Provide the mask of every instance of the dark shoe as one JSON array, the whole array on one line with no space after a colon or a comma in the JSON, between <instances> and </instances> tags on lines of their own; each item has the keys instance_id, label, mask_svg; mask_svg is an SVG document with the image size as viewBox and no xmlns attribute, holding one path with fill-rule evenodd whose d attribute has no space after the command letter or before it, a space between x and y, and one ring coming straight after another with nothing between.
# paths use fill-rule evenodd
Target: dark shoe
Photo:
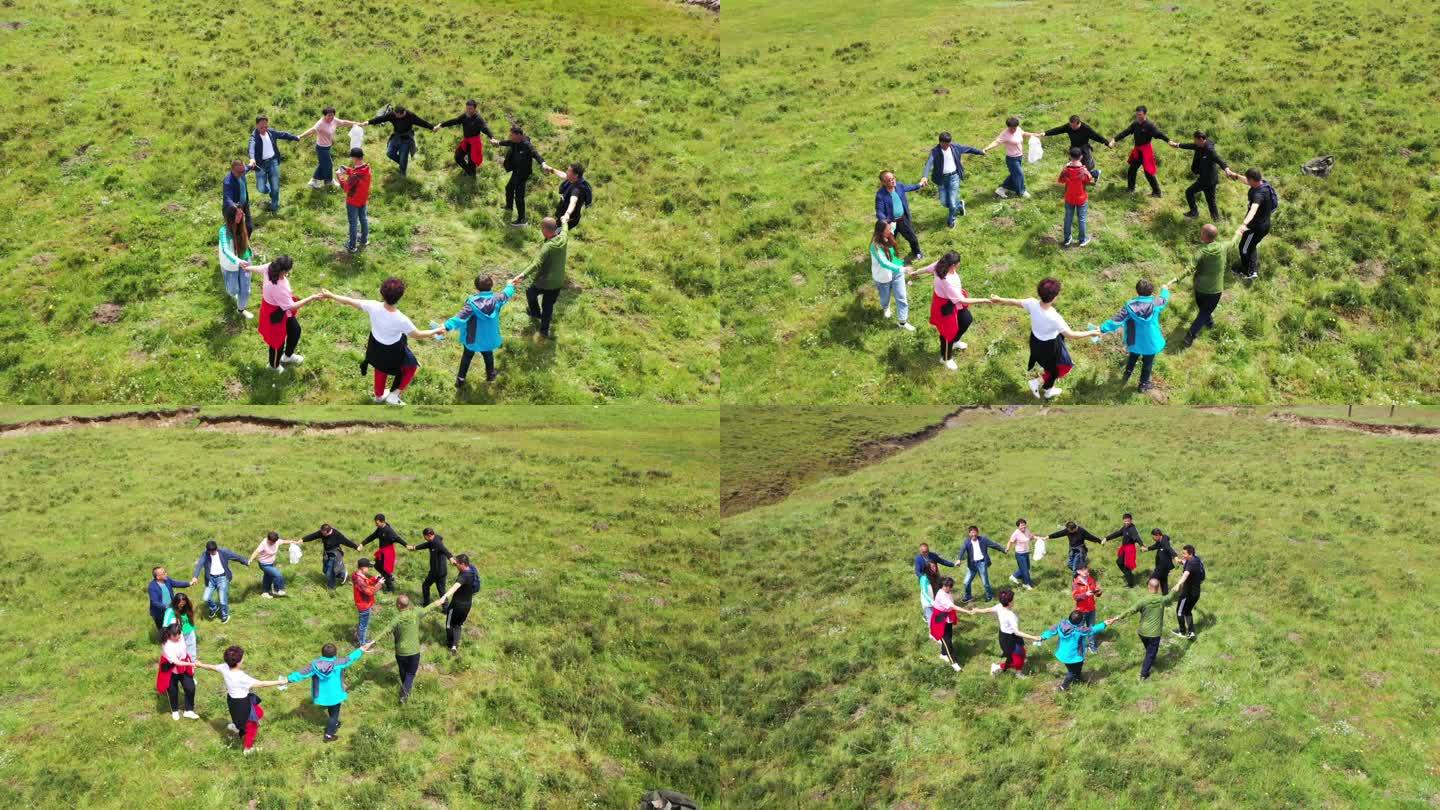
<instances>
[{"instance_id":1,"label":"dark shoe","mask_svg":"<svg viewBox=\"0 0 1440 810\"><path fill-rule=\"evenodd\" d=\"M1198 218L1198 211L1192 210L1185 213L1184 216L1187 218Z\"/></svg>"},{"instance_id":2,"label":"dark shoe","mask_svg":"<svg viewBox=\"0 0 1440 810\"><path fill-rule=\"evenodd\" d=\"M1157 191L1151 193L1150 196L1154 198L1160 198L1162 197L1162 193Z\"/></svg>"},{"instance_id":3,"label":"dark shoe","mask_svg":"<svg viewBox=\"0 0 1440 810\"><path fill-rule=\"evenodd\" d=\"M1186 349L1192 346L1196 339L1196 335L1188 333L1187 334L1183 341L1183 345Z\"/></svg>"},{"instance_id":4,"label":"dark shoe","mask_svg":"<svg viewBox=\"0 0 1440 810\"><path fill-rule=\"evenodd\" d=\"M956 228L956 223L954 219L947 221L947 228L952 229Z\"/></svg>"},{"instance_id":5,"label":"dark shoe","mask_svg":"<svg viewBox=\"0 0 1440 810\"><path fill-rule=\"evenodd\" d=\"M498 375L498 370L494 371L488 372L486 378L487 382L493 382L497 379Z\"/></svg>"},{"instance_id":6,"label":"dark shoe","mask_svg":"<svg viewBox=\"0 0 1440 810\"><path fill-rule=\"evenodd\" d=\"M524 227L528 226L528 220L521 219L511 222L510 225L512 227Z\"/></svg>"},{"instance_id":7,"label":"dark shoe","mask_svg":"<svg viewBox=\"0 0 1440 810\"><path fill-rule=\"evenodd\" d=\"M962 599L961 604L969 604L975 600L971 597L966 597Z\"/></svg>"},{"instance_id":8,"label":"dark shoe","mask_svg":"<svg viewBox=\"0 0 1440 810\"><path fill-rule=\"evenodd\" d=\"M461 377L457 377L454 384L457 389L465 387L466 383L465 378Z\"/></svg>"},{"instance_id":9,"label":"dark shoe","mask_svg":"<svg viewBox=\"0 0 1440 810\"><path fill-rule=\"evenodd\" d=\"M1138 392L1144 393L1152 390L1154 386L1152 382L1148 382L1138 386Z\"/></svg>"},{"instance_id":10,"label":"dark shoe","mask_svg":"<svg viewBox=\"0 0 1440 810\"><path fill-rule=\"evenodd\" d=\"M328 743L336 741L339 737L332 735L324 735L323 740Z\"/></svg>"}]
</instances>

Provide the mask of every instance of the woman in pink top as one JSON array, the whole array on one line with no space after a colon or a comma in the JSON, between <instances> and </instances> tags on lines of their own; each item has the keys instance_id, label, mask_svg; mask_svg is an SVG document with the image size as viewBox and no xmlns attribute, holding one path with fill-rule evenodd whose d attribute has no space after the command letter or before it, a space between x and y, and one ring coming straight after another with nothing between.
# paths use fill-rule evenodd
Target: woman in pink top
<instances>
[{"instance_id":1,"label":"woman in pink top","mask_svg":"<svg viewBox=\"0 0 1440 810\"><path fill-rule=\"evenodd\" d=\"M1010 580L1017 584L1021 584L1028 590L1034 589L1030 574L1031 542L1035 540L1033 533L1028 529L1028 523L1022 518L1016 521L1016 529L1009 538L1006 547L1007 552L1014 546L1017 571L1010 576Z\"/></svg>"},{"instance_id":2,"label":"woman in pink top","mask_svg":"<svg viewBox=\"0 0 1440 810\"><path fill-rule=\"evenodd\" d=\"M997 145L1004 144L1006 153L1006 164L1009 174L1006 180L994 192L999 198L1006 198L1009 191L1025 198L1031 197L1026 188L1023 170L1023 139L1028 135L1040 135L1022 130L1019 117L1011 116L1006 121L1006 126L989 145L982 150L986 153Z\"/></svg>"},{"instance_id":3,"label":"woman in pink top","mask_svg":"<svg viewBox=\"0 0 1440 810\"><path fill-rule=\"evenodd\" d=\"M967 296L962 286L958 270L960 258L958 253L950 251L928 266L912 271L911 276L927 273L934 275L934 289L931 306L930 323L936 327L940 335L940 357L942 365L951 370L958 370L953 358L953 348L957 346L963 350L968 346L960 339L974 321L969 309L970 304L989 303L989 299L972 299Z\"/></svg>"},{"instance_id":4,"label":"woman in pink top","mask_svg":"<svg viewBox=\"0 0 1440 810\"><path fill-rule=\"evenodd\" d=\"M288 277L294 262L289 256L283 255L264 265L252 265L244 261L239 262L240 268L263 275L263 291L258 330L269 349L269 365L277 373L283 372L285 365L303 363L303 356L295 353L301 334L301 328L296 316L300 308L324 296L320 292L298 301L291 292Z\"/></svg>"},{"instance_id":5,"label":"woman in pink top","mask_svg":"<svg viewBox=\"0 0 1440 810\"><path fill-rule=\"evenodd\" d=\"M270 531L262 540L250 557L250 561L258 560L262 575L262 598L272 598L272 587L274 596L286 596L284 576L276 566L277 554L283 544L294 544L298 545L299 541L282 539L276 531Z\"/></svg>"},{"instance_id":6,"label":"woman in pink top","mask_svg":"<svg viewBox=\"0 0 1440 810\"><path fill-rule=\"evenodd\" d=\"M940 656L943 661L950 664L958 672L961 668L953 653L952 629L958 618L957 608L952 593L955 579L947 577L941 581L942 589L934 594L930 630L932 638L941 642L941 651Z\"/></svg>"},{"instance_id":7,"label":"woman in pink top","mask_svg":"<svg viewBox=\"0 0 1440 810\"><path fill-rule=\"evenodd\" d=\"M337 118L335 108L325 107L321 118L309 129L300 135L302 139L313 134L316 138L317 167L310 183L310 187L317 189L333 185L333 169L331 151L336 127L341 125L352 127L360 123Z\"/></svg>"}]
</instances>

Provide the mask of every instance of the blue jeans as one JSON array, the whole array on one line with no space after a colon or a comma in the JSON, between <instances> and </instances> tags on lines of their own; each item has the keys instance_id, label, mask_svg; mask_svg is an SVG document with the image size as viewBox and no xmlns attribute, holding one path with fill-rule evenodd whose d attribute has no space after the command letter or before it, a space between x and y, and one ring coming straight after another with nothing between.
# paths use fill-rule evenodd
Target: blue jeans
<instances>
[{"instance_id":1,"label":"blue jeans","mask_svg":"<svg viewBox=\"0 0 1440 810\"><path fill-rule=\"evenodd\" d=\"M358 611L357 646L362 646L366 643L368 627L371 615L371 609L366 609Z\"/></svg>"},{"instance_id":2,"label":"blue jeans","mask_svg":"<svg viewBox=\"0 0 1440 810\"><path fill-rule=\"evenodd\" d=\"M1073 577L1077 568L1086 562L1087 555L1085 549L1082 547L1070 550L1067 565Z\"/></svg>"},{"instance_id":3,"label":"blue jeans","mask_svg":"<svg viewBox=\"0 0 1440 810\"><path fill-rule=\"evenodd\" d=\"M1030 553L1017 551L1015 557L1017 565L1016 576L1022 583L1033 587L1033 583L1030 575Z\"/></svg>"},{"instance_id":4,"label":"blue jeans","mask_svg":"<svg viewBox=\"0 0 1440 810\"><path fill-rule=\"evenodd\" d=\"M328 146L320 146L315 146L317 158L317 166L312 179L320 181L333 182L332 148Z\"/></svg>"},{"instance_id":5,"label":"blue jeans","mask_svg":"<svg viewBox=\"0 0 1440 810\"><path fill-rule=\"evenodd\" d=\"M259 162L256 179L257 191L269 194L271 201L271 211L278 211L280 204L280 184L279 161L276 157L265 161Z\"/></svg>"},{"instance_id":6,"label":"blue jeans","mask_svg":"<svg viewBox=\"0 0 1440 810\"><path fill-rule=\"evenodd\" d=\"M194 632L182 634L182 638L185 644L188 653L191 659L198 660L198 650L197 637Z\"/></svg>"},{"instance_id":7,"label":"blue jeans","mask_svg":"<svg viewBox=\"0 0 1440 810\"><path fill-rule=\"evenodd\" d=\"M340 714L343 703L338 703L327 707L327 724L325 730L326 736L335 737L340 721Z\"/></svg>"},{"instance_id":8,"label":"blue jeans","mask_svg":"<svg viewBox=\"0 0 1440 810\"><path fill-rule=\"evenodd\" d=\"M1093 627L1096 623L1095 619L1097 611L1090 611L1082 612L1081 624L1086 627ZM1098 642L1095 635L1089 635L1087 642L1089 650L1094 653L1098 648Z\"/></svg>"},{"instance_id":9,"label":"blue jeans","mask_svg":"<svg viewBox=\"0 0 1440 810\"><path fill-rule=\"evenodd\" d=\"M326 579L327 587L333 591L338 582L344 578L345 572L343 557L334 553L325 553L322 564L322 572Z\"/></svg>"},{"instance_id":10,"label":"blue jeans","mask_svg":"<svg viewBox=\"0 0 1440 810\"><path fill-rule=\"evenodd\" d=\"M902 324L907 323L909 311L908 296L903 271L892 274L892 279L889 283L874 282L879 295L882 309L888 306L892 293L897 306L897 314L898 322Z\"/></svg>"},{"instance_id":11,"label":"blue jeans","mask_svg":"<svg viewBox=\"0 0 1440 810\"><path fill-rule=\"evenodd\" d=\"M938 186L940 203L947 209L948 215L947 224L953 225L959 212L963 211L963 202L960 197L960 177L958 173L947 174L942 176Z\"/></svg>"},{"instance_id":12,"label":"blue jeans","mask_svg":"<svg viewBox=\"0 0 1440 810\"><path fill-rule=\"evenodd\" d=\"M262 592L270 594L272 584L277 592L285 590L285 583L283 575L275 565L260 563L259 565L262 571Z\"/></svg>"},{"instance_id":13,"label":"blue jeans","mask_svg":"<svg viewBox=\"0 0 1440 810\"><path fill-rule=\"evenodd\" d=\"M243 270L237 271L222 271L222 276L227 294L236 300L238 308L242 310L247 308L251 285L250 272Z\"/></svg>"},{"instance_id":14,"label":"blue jeans","mask_svg":"<svg viewBox=\"0 0 1440 810\"><path fill-rule=\"evenodd\" d=\"M349 227L349 240L346 249L352 252L356 250L359 245L368 243L368 225L367 206L354 206L347 204L346 208ZM359 236L359 241L357 244L357 232Z\"/></svg>"},{"instance_id":15,"label":"blue jeans","mask_svg":"<svg viewBox=\"0 0 1440 810\"><path fill-rule=\"evenodd\" d=\"M206 575L206 586L203 593L202 598L206 603L212 616L218 612L222 619L228 617L228 598L229 580L225 575ZM212 600L212 594L218 594L219 604Z\"/></svg>"},{"instance_id":16,"label":"blue jeans","mask_svg":"<svg viewBox=\"0 0 1440 810\"><path fill-rule=\"evenodd\" d=\"M1088 202L1077 206L1066 203L1064 218L1064 242L1071 242L1072 222L1078 212L1079 230L1079 238L1081 242L1087 241L1087 222Z\"/></svg>"},{"instance_id":17,"label":"blue jeans","mask_svg":"<svg viewBox=\"0 0 1440 810\"><path fill-rule=\"evenodd\" d=\"M414 141L410 138L403 138L392 135L387 144L386 157L399 164L401 176L406 175L409 157L414 148Z\"/></svg>"},{"instance_id":18,"label":"blue jeans","mask_svg":"<svg viewBox=\"0 0 1440 810\"><path fill-rule=\"evenodd\" d=\"M1023 159L1019 157L1010 157L1006 156L1006 165L1009 173L1006 179L1002 184L1002 188L1007 189L1017 194L1024 194L1026 190L1023 168Z\"/></svg>"},{"instance_id":19,"label":"blue jeans","mask_svg":"<svg viewBox=\"0 0 1440 810\"><path fill-rule=\"evenodd\" d=\"M985 600L993 599L993 591L988 574L988 563L982 560L973 562L973 568L967 567L967 572L964 581L964 596L967 600L971 599L971 584L978 574L984 584Z\"/></svg>"}]
</instances>

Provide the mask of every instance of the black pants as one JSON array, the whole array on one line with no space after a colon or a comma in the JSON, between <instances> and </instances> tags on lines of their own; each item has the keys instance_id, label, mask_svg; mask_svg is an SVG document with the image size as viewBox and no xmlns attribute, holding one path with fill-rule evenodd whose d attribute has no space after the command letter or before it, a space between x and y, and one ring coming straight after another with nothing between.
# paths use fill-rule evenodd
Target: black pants
<instances>
[{"instance_id":1,"label":"black pants","mask_svg":"<svg viewBox=\"0 0 1440 810\"><path fill-rule=\"evenodd\" d=\"M1198 312L1195 320L1189 328L1188 333L1192 339L1199 336L1199 333L1205 328L1214 326L1213 313L1216 309L1221 299L1222 293L1203 293L1195 292L1195 299Z\"/></svg>"},{"instance_id":2,"label":"black pants","mask_svg":"<svg viewBox=\"0 0 1440 810\"><path fill-rule=\"evenodd\" d=\"M1148 355L1141 355L1134 353L1129 353L1124 374L1127 381L1134 369L1137 361L1142 361L1141 377L1139 383L1142 387L1149 384L1156 355L1152 354Z\"/></svg>"},{"instance_id":3,"label":"black pants","mask_svg":"<svg viewBox=\"0 0 1440 810\"><path fill-rule=\"evenodd\" d=\"M1196 195L1203 192L1212 220L1219 220L1219 214L1216 202L1216 188L1215 184L1205 185L1203 180L1198 179L1185 190L1186 201L1192 214L1198 214Z\"/></svg>"},{"instance_id":4,"label":"black pants","mask_svg":"<svg viewBox=\"0 0 1440 810\"><path fill-rule=\"evenodd\" d=\"M457 377L457 382L462 382L466 379L472 360L476 353L468 348L463 350L462 356ZM485 364L487 381L495 379L496 374L493 351L478 352L482 355Z\"/></svg>"},{"instance_id":5,"label":"black pants","mask_svg":"<svg viewBox=\"0 0 1440 810\"><path fill-rule=\"evenodd\" d=\"M1083 671L1082 673L1084 662L1083 661L1076 663L1066 663L1067 672L1060 688L1063 690L1068 690L1073 682L1079 681L1084 684Z\"/></svg>"},{"instance_id":6,"label":"black pants","mask_svg":"<svg viewBox=\"0 0 1440 810\"><path fill-rule=\"evenodd\" d=\"M1144 647L1145 651L1141 669L1141 679L1148 679L1159 649L1160 637L1148 637L1141 634L1139 637Z\"/></svg>"},{"instance_id":7,"label":"black pants","mask_svg":"<svg viewBox=\"0 0 1440 810\"><path fill-rule=\"evenodd\" d=\"M384 571L385 570L376 568L383 580L383 591L388 592L393 592L394 588L394 582L393 573Z\"/></svg>"},{"instance_id":8,"label":"black pants","mask_svg":"<svg viewBox=\"0 0 1440 810\"><path fill-rule=\"evenodd\" d=\"M422 606L430 604L430 589L433 583L437 589L437 596L445 594L447 575L444 571L438 573L431 571L422 584Z\"/></svg>"},{"instance_id":9,"label":"black pants","mask_svg":"<svg viewBox=\"0 0 1440 810\"><path fill-rule=\"evenodd\" d=\"M1131 191L1135 190L1137 177L1142 167L1142 162L1138 161L1129 165L1127 176L1128 189ZM1159 194L1161 191L1156 175L1152 174L1146 173L1146 178L1154 194Z\"/></svg>"},{"instance_id":10,"label":"black pants","mask_svg":"<svg viewBox=\"0 0 1440 810\"><path fill-rule=\"evenodd\" d=\"M278 368L281 364L281 357L293 355L298 345L301 335L301 326L298 321L298 317L291 317L286 320L286 339L283 349L269 348L269 364L271 368Z\"/></svg>"},{"instance_id":11,"label":"black pants","mask_svg":"<svg viewBox=\"0 0 1440 810\"><path fill-rule=\"evenodd\" d=\"M1193 615L1193 608L1200 598L1200 594L1198 590L1182 592L1180 599L1176 603L1176 618L1181 632L1193 635L1195 631Z\"/></svg>"},{"instance_id":12,"label":"black pants","mask_svg":"<svg viewBox=\"0 0 1440 810\"><path fill-rule=\"evenodd\" d=\"M543 290L531 285L526 290L529 317L540 319L539 332L542 336L548 336L554 307L560 293L560 289Z\"/></svg>"},{"instance_id":13,"label":"black pants","mask_svg":"<svg viewBox=\"0 0 1440 810\"><path fill-rule=\"evenodd\" d=\"M250 697L238 698L231 697L227 694L227 704L232 724L234 724L243 736L249 721L251 703Z\"/></svg>"},{"instance_id":14,"label":"black pants","mask_svg":"<svg viewBox=\"0 0 1440 810\"><path fill-rule=\"evenodd\" d=\"M1246 274L1252 276L1258 275L1259 262L1258 251L1258 246L1268 233L1270 229L1268 224L1257 228L1250 228L1243 234L1239 245L1241 262L1241 266Z\"/></svg>"},{"instance_id":15,"label":"black pants","mask_svg":"<svg viewBox=\"0 0 1440 810\"><path fill-rule=\"evenodd\" d=\"M182 687L184 692L184 703L183 710L192 712L194 707L195 682L192 674L172 674L167 692L172 712L180 710L179 694Z\"/></svg>"},{"instance_id":16,"label":"black pants","mask_svg":"<svg viewBox=\"0 0 1440 810\"><path fill-rule=\"evenodd\" d=\"M1121 559L1117 557L1116 562L1116 566L1121 571L1126 583L1126 587L1134 587L1135 582L1132 569L1126 568Z\"/></svg>"},{"instance_id":17,"label":"black pants","mask_svg":"<svg viewBox=\"0 0 1440 810\"><path fill-rule=\"evenodd\" d=\"M327 707L327 714L328 718L325 733L329 737L334 737L340 724L340 712L343 704L338 703Z\"/></svg>"},{"instance_id":18,"label":"black pants","mask_svg":"<svg viewBox=\"0 0 1440 810\"><path fill-rule=\"evenodd\" d=\"M522 175L516 172L511 173L505 189L507 215L513 208L516 212L516 222L522 222L526 220L525 207L525 198L528 175Z\"/></svg>"},{"instance_id":19,"label":"black pants","mask_svg":"<svg viewBox=\"0 0 1440 810\"><path fill-rule=\"evenodd\" d=\"M973 323L973 318L968 307L958 311L957 316L959 327L954 340L947 341L942 335L940 339L940 351L942 360L951 360L954 344L962 339L964 334Z\"/></svg>"},{"instance_id":20,"label":"black pants","mask_svg":"<svg viewBox=\"0 0 1440 810\"><path fill-rule=\"evenodd\" d=\"M895 225L895 233L899 236L905 238L911 249L912 255L916 255L921 253L921 249L916 235L913 228L909 214L898 219L892 220Z\"/></svg>"},{"instance_id":21,"label":"black pants","mask_svg":"<svg viewBox=\"0 0 1440 810\"><path fill-rule=\"evenodd\" d=\"M476 167L470 154L470 150L468 146L463 146L454 152L454 162L463 169L467 175L475 176L476 172Z\"/></svg>"},{"instance_id":22,"label":"black pants","mask_svg":"<svg viewBox=\"0 0 1440 810\"><path fill-rule=\"evenodd\" d=\"M420 653L407 656L396 655L396 661L401 682L400 691L400 698L403 700L407 698L411 691L420 662Z\"/></svg>"},{"instance_id":23,"label":"black pants","mask_svg":"<svg viewBox=\"0 0 1440 810\"><path fill-rule=\"evenodd\" d=\"M222 214L224 222L228 226L233 226L236 208L237 207L225 202L222 206ZM239 208L244 212L244 219L247 236L253 233L253 220L251 216L249 202Z\"/></svg>"},{"instance_id":24,"label":"black pants","mask_svg":"<svg viewBox=\"0 0 1440 810\"><path fill-rule=\"evenodd\" d=\"M953 663L958 663L958 656L955 655L953 645L953 630L954 624L947 622L944 626L941 651Z\"/></svg>"},{"instance_id":25,"label":"black pants","mask_svg":"<svg viewBox=\"0 0 1440 810\"><path fill-rule=\"evenodd\" d=\"M472 606L468 601L464 603L452 603L446 613L446 629L447 645L453 649L457 648L462 634L463 625Z\"/></svg>"},{"instance_id":26,"label":"black pants","mask_svg":"<svg viewBox=\"0 0 1440 810\"><path fill-rule=\"evenodd\" d=\"M1157 568L1152 571L1151 578L1158 580L1162 594L1168 595L1169 591L1168 584L1168 578L1169 574L1172 569L1161 569Z\"/></svg>"}]
</instances>

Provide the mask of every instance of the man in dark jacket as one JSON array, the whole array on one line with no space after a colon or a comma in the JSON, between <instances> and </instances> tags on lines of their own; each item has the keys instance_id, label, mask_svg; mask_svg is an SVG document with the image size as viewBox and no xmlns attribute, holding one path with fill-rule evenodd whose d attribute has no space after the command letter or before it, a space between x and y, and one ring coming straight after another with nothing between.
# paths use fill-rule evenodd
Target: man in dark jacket
<instances>
[{"instance_id":1,"label":"man in dark jacket","mask_svg":"<svg viewBox=\"0 0 1440 810\"><path fill-rule=\"evenodd\" d=\"M1055 539L1063 536L1069 540L1069 554L1067 564L1073 578L1078 568L1087 563L1087 552L1084 544L1088 541L1103 544L1104 540L1093 534L1073 521L1068 521L1065 528L1048 535L1048 539Z\"/></svg>"},{"instance_id":2,"label":"man in dark jacket","mask_svg":"<svg viewBox=\"0 0 1440 810\"><path fill-rule=\"evenodd\" d=\"M422 586L422 605L430 605L430 586L435 584L437 595L445 593L449 562L453 556L444 543L444 537L435 532L433 528L425 527L422 532L426 540L411 550L429 550L429 572Z\"/></svg>"},{"instance_id":3,"label":"man in dark jacket","mask_svg":"<svg viewBox=\"0 0 1440 810\"><path fill-rule=\"evenodd\" d=\"M1105 541L1121 538L1121 545L1117 553L1117 567L1121 570L1126 582L1126 588L1134 587L1135 583L1133 571L1136 564L1137 548L1141 541L1139 533L1133 523L1133 519L1131 513L1125 513L1122 517L1122 527L1104 536Z\"/></svg>"},{"instance_id":4,"label":"man in dark jacket","mask_svg":"<svg viewBox=\"0 0 1440 810\"><path fill-rule=\"evenodd\" d=\"M1068 136L1071 148L1079 148L1082 152L1082 163L1089 171L1096 182L1100 179L1101 170L1096 167L1090 142L1100 143L1110 149L1110 143L1077 115L1070 115L1068 123L1044 131L1039 137L1053 136L1063 134Z\"/></svg>"},{"instance_id":5,"label":"man in dark jacket","mask_svg":"<svg viewBox=\"0 0 1440 810\"><path fill-rule=\"evenodd\" d=\"M501 165L511 174L506 186L506 208L508 217L513 209L517 215L511 226L520 227L527 225L525 206L526 186L536 163L543 165L545 161L519 125L511 125L508 139L498 144L509 148Z\"/></svg>"},{"instance_id":6,"label":"man in dark jacket","mask_svg":"<svg viewBox=\"0 0 1440 810\"><path fill-rule=\"evenodd\" d=\"M257 116L255 129L251 133L248 150L250 164L257 172L257 192L268 193L271 197L269 208L272 212L278 212L280 203L280 164L283 158L278 147L279 141L300 141L299 137L291 133L270 129L267 116Z\"/></svg>"},{"instance_id":7,"label":"man in dark jacket","mask_svg":"<svg viewBox=\"0 0 1440 810\"><path fill-rule=\"evenodd\" d=\"M1109 146L1113 147L1116 140L1123 140L1126 136L1134 135L1134 146L1128 157L1127 190L1134 193L1138 171L1143 168L1152 191L1151 196L1156 197L1162 196L1156 173L1158 165L1153 151L1152 140L1156 139L1168 144L1170 139L1148 116L1147 108L1143 105L1136 108L1134 122L1110 140Z\"/></svg>"},{"instance_id":8,"label":"man in dark jacket","mask_svg":"<svg viewBox=\"0 0 1440 810\"><path fill-rule=\"evenodd\" d=\"M949 567L954 567L955 563L941 557L936 553L931 551L927 543L919 543L919 552L914 559L914 568L917 579L924 574L925 568L928 563L932 562Z\"/></svg>"},{"instance_id":9,"label":"man in dark jacket","mask_svg":"<svg viewBox=\"0 0 1440 810\"><path fill-rule=\"evenodd\" d=\"M1151 533L1152 539L1152 544L1144 548L1145 552L1156 551L1155 564L1151 577L1159 581L1162 593L1169 595L1168 577L1174 566L1174 561L1177 555L1172 546L1170 538L1158 528L1154 528Z\"/></svg>"},{"instance_id":10,"label":"man in dark jacket","mask_svg":"<svg viewBox=\"0 0 1440 810\"><path fill-rule=\"evenodd\" d=\"M1205 567L1194 546L1188 544L1182 547L1182 575L1176 586L1176 590L1180 597L1176 604L1176 611L1178 628L1173 634L1193 640L1196 638L1194 619L1192 614L1194 606L1199 601L1202 584L1206 577Z\"/></svg>"},{"instance_id":11,"label":"man in dark jacket","mask_svg":"<svg viewBox=\"0 0 1440 810\"><path fill-rule=\"evenodd\" d=\"M433 130L433 125L401 105L396 105L393 110L388 108L383 112L367 121L366 125L375 125L385 123L392 123L392 133L387 143L387 157L399 165L401 175L406 176L410 155L416 151L416 142L413 134L416 126Z\"/></svg>"},{"instance_id":12,"label":"man in dark jacket","mask_svg":"<svg viewBox=\"0 0 1440 810\"><path fill-rule=\"evenodd\" d=\"M980 534L977 526L972 525L967 528L967 537L957 554L956 561L964 561L968 567L964 582L964 596L961 604L973 601L971 594L971 584L977 575L981 578L985 592L985 601L991 601L995 597L988 575L988 570L990 563L989 550L993 549L1002 554L1007 554L1004 547L992 541L987 537Z\"/></svg>"},{"instance_id":13,"label":"man in dark jacket","mask_svg":"<svg viewBox=\"0 0 1440 810\"><path fill-rule=\"evenodd\" d=\"M965 204L961 196L961 184L965 175L962 156L967 154L984 155L984 151L972 146L953 144L950 132L940 132L938 138L938 144L931 148L921 175L938 189L940 202L948 211L947 227L954 229L957 215L964 216L966 212Z\"/></svg>"},{"instance_id":14,"label":"man in dark jacket","mask_svg":"<svg viewBox=\"0 0 1440 810\"><path fill-rule=\"evenodd\" d=\"M484 139L489 138L491 145L498 145L485 120L478 113L476 101L472 99L465 102L465 110L463 114L435 125L433 131L438 132L441 128L457 125L462 125L462 138L457 144L454 156L455 162L470 176L476 176L477 167L483 164L483 149Z\"/></svg>"},{"instance_id":15,"label":"man in dark jacket","mask_svg":"<svg viewBox=\"0 0 1440 810\"><path fill-rule=\"evenodd\" d=\"M199 557L192 575L192 579L200 579L203 575L206 585L202 598L206 603L209 610L209 618L214 619L219 614L222 623L229 623L228 593L230 582L233 576L229 564L232 560L248 567L250 560L228 548L219 547L216 541L211 540L206 543L205 549ZM212 595L218 595L218 604L212 600Z\"/></svg>"},{"instance_id":16,"label":"man in dark jacket","mask_svg":"<svg viewBox=\"0 0 1440 810\"><path fill-rule=\"evenodd\" d=\"M1219 170L1224 170L1225 175L1233 179L1239 175L1230 169L1204 131L1196 130L1193 144L1181 144L1171 141L1169 146L1193 152L1191 172L1196 179L1185 191L1186 198L1189 209L1185 216L1189 218L1198 218L1198 210L1196 202L1197 195L1203 191L1212 220L1219 221L1219 214L1216 201L1216 189L1219 177Z\"/></svg>"},{"instance_id":17,"label":"man in dark jacket","mask_svg":"<svg viewBox=\"0 0 1440 810\"><path fill-rule=\"evenodd\" d=\"M384 590L388 592L394 591L394 574L396 559L394 545L410 548L387 521L384 513L375 514L374 520L376 528L358 544L362 547L371 540L377 540L379 546L374 557L378 568L385 581Z\"/></svg>"},{"instance_id":18,"label":"man in dark jacket","mask_svg":"<svg viewBox=\"0 0 1440 810\"><path fill-rule=\"evenodd\" d=\"M194 581L177 581L169 578L167 570L163 566L152 568L152 580L148 585L149 607L151 616L157 630L162 629L163 617L173 598L173 588L181 588L190 586Z\"/></svg>"},{"instance_id":19,"label":"man in dark jacket","mask_svg":"<svg viewBox=\"0 0 1440 810\"><path fill-rule=\"evenodd\" d=\"M875 200L876 220L889 224L893 232L907 240L912 251L907 261L914 261L924 257L913 228L908 201L907 193L921 189L928 183L928 178L922 177L920 183L915 185L897 183L894 172L884 171L879 176L880 186L877 190Z\"/></svg>"},{"instance_id":20,"label":"man in dark jacket","mask_svg":"<svg viewBox=\"0 0 1440 810\"><path fill-rule=\"evenodd\" d=\"M236 159L231 162L231 169L222 182L222 219L233 235L237 232L233 229L243 223L247 238L253 231L253 223L250 211L246 173L252 170L244 161Z\"/></svg>"},{"instance_id":21,"label":"man in dark jacket","mask_svg":"<svg viewBox=\"0 0 1440 810\"><path fill-rule=\"evenodd\" d=\"M544 170L562 179L559 190L560 196L555 212L554 219L567 223L569 228L576 228L580 223L582 210L593 203L593 189L584 177L585 167L579 163L572 163L564 170L542 164Z\"/></svg>"},{"instance_id":22,"label":"man in dark jacket","mask_svg":"<svg viewBox=\"0 0 1440 810\"><path fill-rule=\"evenodd\" d=\"M322 571L326 579L328 589L333 592L337 584L344 584L347 577L342 546L346 546L359 551L359 546L329 524L324 522L318 531L305 535L301 539L305 542L321 539L323 547Z\"/></svg>"}]
</instances>

